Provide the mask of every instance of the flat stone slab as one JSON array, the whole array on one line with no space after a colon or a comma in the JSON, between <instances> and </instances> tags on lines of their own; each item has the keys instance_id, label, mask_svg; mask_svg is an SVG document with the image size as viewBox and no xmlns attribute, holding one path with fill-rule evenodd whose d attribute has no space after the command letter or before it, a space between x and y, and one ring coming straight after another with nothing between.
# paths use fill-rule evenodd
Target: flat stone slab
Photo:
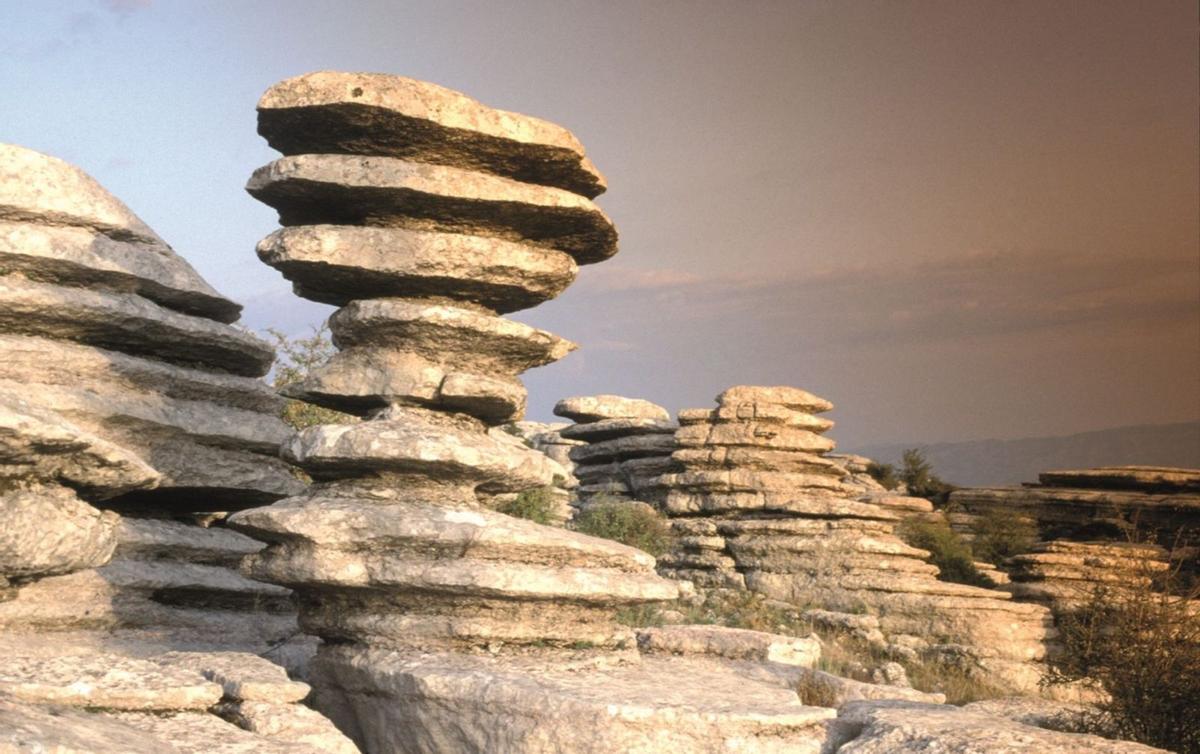
<instances>
[{"instance_id":1,"label":"flat stone slab","mask_svg":"<svg viewBox=\"0 0 1200 754\"><path fill-rule=\"evenodd\" d=\"M325 750L305 743L283 739L278 741L243 729L213 714L202 712L177 712L165 714L151 714L131 712L105 713L105 718L169 743L181 754L325 754Z\"/></svg>"},{"instance_id":2,"label":"flat stone slab","mask_svg":"<svg viewBox=\"0 0 1200 754\"><path fill-rule=\"evenodd\" d=\"M773 424L746 423L698 424L681 426L674 438L681 447L701 447L726 446L759 448L810 453L822 453L834 449L834 441L810 431Z\"/></svg>"},{"instance_id":3,"label":"flat stone slab","mask_svg":"<svg viewBox=\"0 0 1200 754\"><path fill-rule=\"evenodd\" d=\"M440 304L389 298L356 301L340 309L330 317L329 324L334 344L341 348L366 347L389 348L419 355L427 359L451 366L452 370L488 374L511 375L561 359L577 347L572 342L536 328L484 312Z\"/></svg>"},{"instance_id":4,"label":"flat stone slab","mask_svg":"<svg viewBox=\"0 0 1200 754\"><path fill-rule=\"evenodd\" d=\"M826 723L835 711L802 705L793 689L711 658L643 657L639 663L574 667L544 660L495 659L443 654L426 656L349 648L324 649L316 661L326 685L317 692L346 697L358 712L358 722L334 719L355 729L369 751L409 752L428 751L489 752L496 754L575 752L727 751L814 754L822 750Z\"/></svg>"},{"instance_id":5,"label":"flat stone slab","mask_svg":"<svg viewBox=\"0 0 1200 754\"><path fill-rule=\"evenodd\" d=\"M78 498L73 490L55 485L34 485L0 490L0 576L8 578L23 578L61 574L102 565L111 557L117 541L115 532L118 516L110 511L99 511Z\"/></svg>"},{"instance_id":6,"label":"flat stone slab","mask_svg":"<svg viewBox=\"0 0 1200 754\"><path fill-rule=\"evenodd\" d=\"M629 436L652 434L673 434L679 426L673 421L656 418L643 417L641 418L626 418L604 419L592 422L570 425L560 430L559 434L563 439L592 443Z\"/></svg>"},{"instance_id":7,"label":"flat stone slab","mask_svg":"<svg viewBox=\"0 0 1200 754\"><path fill-rule=\"evenodd\" d=\"M1092 735L1065 733L1041 729L1000 717L947 705L935 705L897 701L860 701L846 704L838 711L838 724L853 732L850 740L837 749L839 754L923 754L934 751L950 754L975 754L982 751L991 754L1076 754L1082 752L1101 754L1147 754L1164 752L1159 749L1129 742L1109 740Z\"/></svg>"},{"instance_id":8,"label":"flat stone slab","mask_svg":"<svg viewBox=\"0 0 1200 754\"><path fill-rule=\"evenodd\" d=\"M57 754L178 754L179 750L170 743L102 715L66 708L23 703L0 694L0 729L3 733L0 748L5 754L24 754L28 752L53 752Z\"/></svg>"},{"instance_id":9,"label":"flat stone slab","mask_svg":"<svg viewBox=\"0 0 1200 754\"><path fill-rule=\"evenodd\" d=\"M666 434L647 434L618 437L572 448L569 453L570 460L578 464L604 463L615 460L621 460L655 456L668 456L676 449L674 434Z\"/></svg>"},{"instance_id":10,"label":"flat stone slab","mask_svg":"<svg viewBox=\"0 0 1200 754\"><path fill-rule=\"evenodd\" d=\"M646 419L664 421L670 421L670 413L664 408L648 401L607 394L588 396L578 396L561 399L556 404L553 411L555 415L564 417L579 423L587 423L610 419Z\"/></svg>"},{"instance_id":11,"label":"flat stone slab","mask_svg":"<svg viewBox=\"0 0 1200 754\"><path fill-rule=\"evenodd\" d=\"M559 187L591 198L605 191L605 181L587 157L581 144L568 130L538 118L488 107L464 94L430 83L394 75L321 71L285 80L269 88L258 103L258 129L272 147L285 154L334 153L385 155L494 173L521 181Z\"/></svg>"},{"instance_id":12,"label":"flat stone slab","mask_svg":"<svg viewBox=\"0 0 1200 754\"><path fill-rule=\"evenodd\" d=\"M787 408L777 404L745 402L724 405L716 409L690 409L680 412L680 422L684 424L743 422L751 421L767 424L777 424L822 433L830 429L835 425L833 421L807 413Z\"/></svg>"},{"instance_id":13,"label":"flat stone slab","mask_svg":"<svg viewBox=\"0 0 1200 754\"><path fill-rule=\"evenodd\" d=\"M38 480L54 483L62 483L89 490L101 497L107 497L138 488L153 486L159 479L159 474L133 452L99 437L76 426L55 412L30 403L11 391L0 389L0 478Z\"/></svg>"},{"instance_id":14,"label":"flat stone slab","mask_svg":"<svg viewBox=\"0 0 1200 754\"><path fill-rule=\"evenodd\" d=\"M312 225L286 228L276 231L259 243L256 251L263 262L281 271L293 283L296 294L311 300L341 306L357 299L387 297L427 298L442 297L470 302L501 313L526 309L556 297L574 281L578 268L574 260L564 252L490 237L399 228Z\"/></svg>"},{"instance_id":15,"label":"flat stone slab","mask_svg":"<svg viewBox=\"0 0 1200 754\"><path fill-rule=\"evenodd\" d=\"M479 429L440 425L406 417L399 417L395 420L381 419L347 425L321 425L302 430L283 448L283 456L319 479L350 478L374 471L417 474L459 486L483 487L492 492L518 491L552 484L556 464L543 454L521 445L517 446L500 440Z\"/></svg>"},{"instance_id":16,"label":"flat stone slab","mask_svg":"<svg viewBox=\"0 0 1200 754\"><path fill-rule=\"evenodd\" d=\"M817 518L855 518L879 521L899 521L899 516L878 506L851 500L818 490L776 493L772 492L696 492L672 489L664 503L664 512L672 516L703 515L755 511L787 513L802 517ZM670 488L670 475L664 475L663 486Z\"/></svg>"},{"instance_id":17,"label":"flat stone slab","mask_svg":"<svg viewBox=\"0 0 1200 754\"><path fill-rule=\"evenodd\" d=\"M42 225L31 222L0 222L0 274L18 273L45 281L76 287L101 286L108 289L138 294L168 308L225 323L232 323L240 317L241 306L221 296L182 258L162 241L118 240L90 228Z\"/></svg>"},{"instance_id":18,"label":"flat stone slab","mask_svg":"<svg viewBox=\"0 0 1200 754\"><path fill-rule=\"evenodd\" d=\"M24 702L122 710L205 710L221 699L221 686L205 680L198 672L115 654L91 653L84 655L54 656L24 655L11 646L0 669L0 692Z\"/></svg>"},{"instance_id":19,"label":"flat stone slab","mask_svg":"<svg viewBox=\"0 0 1200 754\"><path fill-rule=\"evenodd\" d=\"M1055 487L1070 487L1100 489L1122 489L1152 492L1200 492L1200 469L1147 466L1116 466L1077 470L1056 470L1039 473L1039 481L1044 485Z\"/></svg>"},{"instance_id":20,"label":"flat stone slab","mask_svg":"<svg viewBox=\"0 0 1200 754\"><path fill-rule=\"evenodd\" d=\"M173 520L126 517L121 518L117 528L118 552L123 557L150 560L170 559L190 563L236 567L243 557L259 551L264 547L263 543L224 527L205 527Z\"/></svg>"},{"instance_id":21,"label":"flat stone slab","mask_svg":"<svg viewBox=\"0 0 1200 754\"><path fill-rule=\"evenodd\" d=\"M330 720L314 710L299 704L281 704L262 701L241 701L237 702L223 702L214 709L218 715L245 730L269 738L272 742L310 747L331 754L360 754L357 746L334 726Z\"/></svg>"},{"instance_id":22,"label":"flat stone slab","mask_svg":"<svg viewBox=\"0 0 1200 754\"><path fill-rule=\"evenodd\" d=\"M290 680L283 668L263 658L245 652L169 652L154 658L160 664L191 669L197 672L206 679L221 685L225 699L232 700L283 704L302 701L311 690L307 684Z\"/></svg>"},{"instance_id":23,"label":"flat stone slab","mask_svg":"<svg viewBox=\"0 0 1200 754\"><path fill-rule=\"evenodd\" d=\"M815 636L805 637L785 636L750 630L711 625L677 625L642 629L637 632L639 648L643 653L659 653L675 655L710 655L737 660L749 660L807 667L811 667L820 659L821 643Z\"/></svg>"},{"instance_id":24,"label":"flat stone slab","mask_svg":"<svg viewBox=\"0 0 1200 754\"><path fill-rule=\"evenodd\" d=\"M813 474L823 474L841 478L845 476L844 470L832 461L814 453L746 447L693 447L677 449L672 458L688 468L720 468Z\"/></svg>"},{"instance_id":25,"label":"flat stone slab","mask_svg":"<svg viewBox=\"0 0 1200 754\"><path fill-rule=\"evenodd\" d=\"M202 365L207 368L252 377L260 377L269 370L274 360L274 351L264 342L249 333L207 319L189 316L160 306L137 295L66 287L9 276L0 279L0 325L7 334L26 335L69 340L139 356L146 356L184 365Z\"/></svg>"},{"instance_id":26,"label":"flat stone slab","mask_svg":"<svg viewBox=\"0 0 1200 754\"><path fill-rule=\"evenodd\" d=\"M279 211L280 224L287 226L321 224L402 227L495 237L514 242L526 242L566 252L579 264L601 262L617 252L617 233L610 219L589 199L560 189L530 184L459 168L413 162L390 157L371 157L331 154L304 154L282 158L255 171L246 186L248 193Z\"/></svg>"},{"instance_id":27,"label":"flat stone slab","mask_svg":"<svg viewBox=\"0 0 1200 754\"><path fill-rule=\"evenodd\" d=\"M734 386L717 395L716 401L722 407L736 407L740 404L767 404L806 413L821 413L832 410L834 404L802 389L786 386Z\"/></svg>"}]
</instances>

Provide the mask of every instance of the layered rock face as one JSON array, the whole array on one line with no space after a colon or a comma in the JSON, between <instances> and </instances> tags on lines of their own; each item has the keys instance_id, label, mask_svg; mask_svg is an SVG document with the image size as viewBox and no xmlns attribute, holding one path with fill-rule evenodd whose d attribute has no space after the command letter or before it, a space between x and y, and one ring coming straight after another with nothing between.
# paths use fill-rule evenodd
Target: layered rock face
<instances>
[{"instance_id":1,"label":"layered rock face","mask_svg":"<svg viewBox=\"0 0 1200 754\"><path fill-rule=\"evenodd\" d=\"M902 543L893 530L906 511L845 482L846 468L824 456L835 444L822 435L834 424L818 415L833 408L828 401L796 388L738 386L719 395L717 410L682 410L674 457L686 470L660 480L670 491L664 506L680 539L677 551L659 560L661 574L688 579L704 589L748 589L773 599L835 611L875 613L882 631L939 658L961 655L969 665L1022 690L1035 688L1041 671L1033 664L1042 658L1051 629L1048 611L1038 606L1016 603L1005 593L937 580L938 569L925 560L930 554Z\"/></svg>"},{"instance_id":2,"label":"layered rock face","mask_svg":"<svg viewBox=\"0 0 1200 754\"><path fill-rule=\"evenodd\" d=\"M17 598L0 607L0 624L8 630L165 627L205 629L217 643L272 643L295 631L285 590L249 581L236 573L237 560L260 545L230 531L202 528L226 511L273 500L304 488L277 453L290 431L278 417L281 399L260 380L275 356L268 345L232 325L241 308L218 294L180 257L124 205L76 167L19 146L0 146L0 401L0 465L6 478L4 535L0 535L0 574L25 584Z\"/></svg>"},{"instance_id":3,"label":"layered rock face","mask_svg":"<svg viewBox=\"0 0 1200 754\"><path fill-rule=\"evenodd\" d=\"M0 725L17 751L294 751L351 753L357 749L322 716L295 704L309 689L257 654L281 644L290 658L303 661L303 648L282 643L298 632L289 589L248 580L237 571L240 559L265 545L220 526L224 512L277 499L304 488L277 453L290 431L278 417L281 401L260 379L275 358L267 344L231 325L241 308L213 291L188 264L121 203L75 167L20 147L0 145L0 517Z\"/></svg>"},{"instance_id":4,"label":"layered rock face","mask_svg":"<svg viewBox=\"0 0 1200 754\"><path fill-rule=\"evenodd\" d=\"M1038 483L1015 487L961 489L951 493L951 506L962 512L951 517L951 524L966 534L972 534L980 516L997 510L1015 513L1034 522L1044 540L1063 539L1081 541L1093 539L1122 539L1125 527L1134 520L1164 545L1174 545L1181 531L1194 539L1200 537L1200 470L1137 466L1051 471L1040 474Z\"/></svg>"},{"instance_id":5,"label":"layered rock face","mask_svg":"<svg viewBox=\"0 0 1200 754\"><path fill-rule=\"evenodd\" d=\"M667 491L658 483L661 476L679 469L671 456L675 449L674 434L677 426L666 409L648 401L612 395L567 397L556 404L554 413L576 422L558 433L566 440L580 443L568 452L579 484L576 497L579 505L586 506L594 500L633 501L662 504Z\"/></svg>"},{"instance_id":6,"label":"layered rock face","mask_svg":"<svg viewBox=\"0 0 1200 754\"><path fill-rule=\"evenodd\" d=\"M1107 593L1152 589L1155 578L1172 568L1165 551L1159 546L1128 543L1096 542L1088 543L1056 540L1036 544L1031 552L1012 557L1004 564L1012 582L1004 587L1018 599L1041 603L1057 611L1072 608L1088 602L1100 591Z\"/></svg>"},{"instance_id":7,"label":"layered rock face","mask_svg":"<svg viewBox=\"0 0 1200 754\"><path fill-rule=\"evenodd\" d=\"M778 687L764 688L760 712L739 709L732 694L683 692L681 700L660 698L661 667L640 662L632 633L614 621L615 608L675 598L677 587L655 574L653 558L633 548L501 515L490 508L501 495L550 484L557 463L494 428L521 418L526 396L517 374L565 356L574 344L499 316L549 300L573 281L579 265L602 261L616 252L616 231L590 199L604 184L570 133L543 121L486 107L458 93L400 77L323 72L288 80L271 88L259 103L260 132L288 155L254 173L247 190L278 210L283 228L259 244L259 256L291 279L297 294L342 306L329 320L338 355L290 391L292 396L366 417L359 425L309 427L284 448L284 456L309 472L317 482L303 495L233 516L232 525L270 545L247 561L253 577L297 590L303 629L324 639L311 673L320 704L369 751L611 751L763 736L748 752L805 740L828 712L805 707Z\"/></svg>"}]
</instances>

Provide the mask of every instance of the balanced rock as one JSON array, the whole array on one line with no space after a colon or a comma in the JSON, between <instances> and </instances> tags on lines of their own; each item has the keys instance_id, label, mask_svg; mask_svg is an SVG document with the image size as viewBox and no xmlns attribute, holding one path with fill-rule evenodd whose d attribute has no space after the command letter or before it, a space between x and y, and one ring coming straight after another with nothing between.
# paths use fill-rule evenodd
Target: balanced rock
<instances>
[{"instance_id":1,"label":"balanced rock","mask_svg":"<svg viewBox=\"0 0 1200 754\"><path fill-rule=\"evenodd\" d=\"M518 374L563 357L575 346L559 337L498 316L550 299L572 282L578 265L601 261L616 252L616 229L590 199L603 184L572 137L554 125L488 108L454 92L396 77L319 72L277 85L260 102L260 131L287 156L254 173L248 191L278 210L284 228L259 245L260 256L291 279L298 294L342 306L329 320L338 354L288 394L366 417L360 424L311 426L285 446L284 454L318 482L301 495L231 516L230 525L269 544L245 562L252 577L296 590L302 628L324 640L308 672L318 706L369 751L611 752L660 748L818 751L831 711L807 707L781 682L708 660L677 666L638 654L633 631L615 621L616 610L677 598L677 585L655 574L653 557L624 545L509 517L493 509L511 495L552 484L563 467L500 428L521 418L526 398ZM664 427L648 443L634 438L634 456L667 451L673 427ZM625 447L598 451L607 463L623 455Z\"/></svg>"}]
</instances>

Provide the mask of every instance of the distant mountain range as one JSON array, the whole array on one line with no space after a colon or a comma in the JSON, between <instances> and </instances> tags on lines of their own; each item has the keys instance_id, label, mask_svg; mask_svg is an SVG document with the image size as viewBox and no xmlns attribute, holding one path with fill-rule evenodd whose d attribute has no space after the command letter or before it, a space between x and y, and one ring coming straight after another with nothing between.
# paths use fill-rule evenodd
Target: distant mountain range
<instances>
[{"instance_id":1,"label":"distant mountain range","mask_svg":"<svg viewBox=\"0 0 1200 754\"><path fill-rule=\"evenodd\" d=\"M1109 465L1156 465L1200 468L1200 421L1168 424L1129 426L1063 436L928 444L898 444L869 446L849 451L881 462L899 464L903 450L912 447L920 448L938 476L959 486L984 486L1005 485L1037 480L1038 472L1054 469L1081 468Z\"/></svg>"}]
</instances>

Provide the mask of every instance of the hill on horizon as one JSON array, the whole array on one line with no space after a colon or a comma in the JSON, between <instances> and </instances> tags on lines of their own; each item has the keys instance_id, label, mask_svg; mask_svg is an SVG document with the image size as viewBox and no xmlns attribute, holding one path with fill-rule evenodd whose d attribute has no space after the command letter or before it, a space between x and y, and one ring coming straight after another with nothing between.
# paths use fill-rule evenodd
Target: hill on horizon
<instances>
[{"instance_id":1,"label":"hill on horizon","mask_svg":"<svg viewBox=\"0 0 1200 754\"><path fill-rule=\"evenodd\" d=\"M848 450L881 462L899 465L903 451L915 446L924 453L938 476L958 486L984 486L1013 485L1037 480L1039 472L1053 469L1090 467L1112 465L1155 465L1200 468L1200 421L1126 426L1062 436L924 444L917 443L872 445Z\"/></svg>"}]
</instances>

